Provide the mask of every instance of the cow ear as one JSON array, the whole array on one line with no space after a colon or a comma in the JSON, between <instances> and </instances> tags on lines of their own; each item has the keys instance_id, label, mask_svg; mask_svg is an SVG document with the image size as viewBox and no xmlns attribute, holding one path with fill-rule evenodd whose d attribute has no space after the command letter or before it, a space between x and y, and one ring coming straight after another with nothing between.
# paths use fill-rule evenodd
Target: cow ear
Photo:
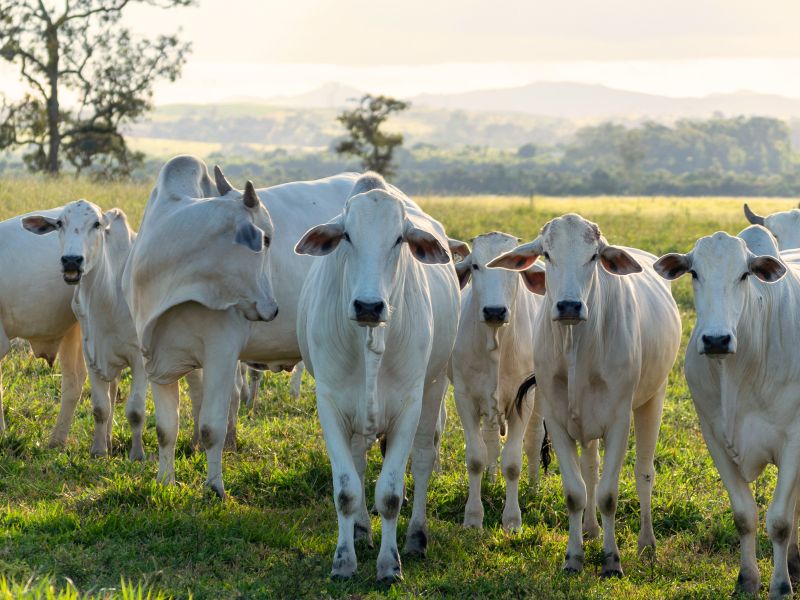
<instances>
[{"instance_id":1,"label":"cow ear","mask_svg":"<svg viewBox=\"0 0 800 600\"><path fill-rule=\"evenodd\" d=\"M626 275L642 272L642 267L629 253L622 249L614 246L606 245L599 252L602 265L607 271L616 275Z\"/></svg>"},{"instance_id":2,"label":"cow ear","mask_svg":"<svg viewBox=\"0 0 800 600\"><path fill-rule=\"evenodd\" d=\"M40 215L31 215L23 218L21 222L23 228L33 233L40 235L52 232L58 228L58 220Z\"/></svg>"},{"instance_id":3,"label":"cow ear","mask_svg":"<svg viewBox=\"0 0 800 600\"><path fill-rule=\"evenodd\" d=\"M772 283L781 279L786 274L787 269L782 262L775 258L767 255L754 257L750 260L749 265L750 271L759 279L765 282Z\"/></svg>"},{"instance_id":4,"label":"cow ear","mask_svg":"<svg viewBox=\"0 0 800 600\"><path fill-rule=\"evenodd\" d=\"M460 288L464 289L470 280L472 267L470 260L463 260L455 264L456 273L458 277Z\"/></svg>"},{"instance_id":5,"label":"cow ear","mask_svg":"<svg viewBox=\"0 0 800 600\"><path fill-rule=\"evenodd\" d=\"M538 295L544 295L546 291L546 287L545 270L538 265L535 265L529 269L520 272L520 275L524 283L528 290Z\"/></svg>"},{"instance_id":6,"label":"cow ear","mask_svg":"<svg viewBox=\"0 0 800 600\"><path fill-rule=\"evenodd\" d=\"M404 235L404 240L408 243L412 254L416 259L425 264L445 264L451 261L451 256L448 251L444 248L437 238L430 233L412 226L407 226Z\"/></svg>"},{"instance_id":7,"label":"cow ear","mask_svg":"<svg viewBox=\"0 0 800 600\"><path fill-rule=\"evenodd\" d=\"M691 267L691 261L687 255L676 253L671 253L663 256L656 261L653 266L655 271L663 278L671 281L676 279L687 273Z\"/></svg>"},{"instance_id":8,"label":"cow ear","mask_svg":"<svg viewBox=\"0 0 800 600\"><path fill-rule=\"evenodd\" d=\"M308 230L295 246L295 253L314 256L323 256L331 253L338 245L345 234L344 227L341 223L333 221L325 224L319 225Z\"/></svg>"},{"instance_id":9,"label":"cow ear","mask_svg":"<svg viewBox=\"0 0 800 600\"><path fill-rule=\"evenodd\" d=\"M517 271L524 271L531 267L542 252L541 242L539 238L527 244L522 245L509 252L503 254L488 263L486 267L493 268L500 268Z\"/></svg>"},{"instance_id":10,"label":"cow ear","mask_svg":"<svg viewBox=\"0 0 800 600\"><path fill-rule=\"evenodd\" d=\"M259 252L263 249L264 239L264 231L254 225L248 220L243 220L237 227L235 239L235 243L242 245L255 252Z\"/></svg>"},{"instance_id":11,"label":"cow ear","mask_svg":"<svg viewBox=\"0 0 800 600\"><path fill-rule=\"evenodd\" d=\"M462 261L467 258L470 253L470 249L468 245L464 242L456 239L448 238L448 242L449 250L453 256L454 262L458 256L458 260Z\"/></svg>"}]
</instances>

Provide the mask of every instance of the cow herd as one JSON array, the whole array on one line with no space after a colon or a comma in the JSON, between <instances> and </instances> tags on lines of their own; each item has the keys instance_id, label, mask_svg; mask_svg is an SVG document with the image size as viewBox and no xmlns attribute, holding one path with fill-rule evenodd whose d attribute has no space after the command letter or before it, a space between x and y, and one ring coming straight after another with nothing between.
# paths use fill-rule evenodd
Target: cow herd
<instances>
[{"instance_id":1,"label":"cow herd","mask_svg":"<svg viewBox=\"0 0 800 600\"><path fill-rule=\"evenodd\" d=\"M95 427L91 455L104 456L110 447L117 380L123 368L131 368L132 384L125 411L132 433L130 460L142 460L146 389L150 384L156 413L160 483L174 483L180 377L187 380L195 425L194 440L207 454L207 485L223 497L223 447L235 445L236 419L242 397L253 403L257 386L246 387L246 364L255 383L262 370L290 370L301 361L315 380L318 413L331 465L339 534L331 574L346 579L357 571L355 541L373 542L365 491L366 452L380 438L383 461L373 497L382 524L377 579L390 582L402 577L396 522L405 496L404 478L409 457L414 484L413 503L404 552L423 556L428 542L426 503L428 481L436 468L445 419L444 394L451 381L465 437L469 492L463 526L482 527L481 477L500 468L507 487L501 525L510 532L522 528L518 491L524 450L532 487L538 480L539 452L547 431L558 458L569 521L564 571L579 572L584 564L583 538L602 535L602 577L623 575L614 527L619 481L633 421L636 453L634 472L640 507L639 550L655 546L651 512L655 451L668 378L681 342L681 321L668 281L691 274L697 321L686 351L685 372L706 442L729 495L742 548L737 591L758 594L760 579L756 558L757 508L749 485L769 463L778 466L777 487L766 517L775 560L769 597L787 597L800 573L797 531L800 503L800 364L792 359L800 334L800 250L800 210L760 217L744 206L751 225L736 237L720 232L698 240L690 253L657 256L608 243L597 225L573 213L551 220L528 244L500 231L479 235L468 244L447 237L444 227L395 187L374 174L349 174L256 190L250 182L238 191L217 167L212 178L200 159L180 155L164 165L146 206L138 235L118 208L104 212L86 200L0 222L0 263L6 266L0 286L0 357L8 353L12 338L28 339L36 355L62 362L61 408L49 444L63 446L88 371ZM601 477L599 441L605 446Z\"/></svg>"}]
</instances>

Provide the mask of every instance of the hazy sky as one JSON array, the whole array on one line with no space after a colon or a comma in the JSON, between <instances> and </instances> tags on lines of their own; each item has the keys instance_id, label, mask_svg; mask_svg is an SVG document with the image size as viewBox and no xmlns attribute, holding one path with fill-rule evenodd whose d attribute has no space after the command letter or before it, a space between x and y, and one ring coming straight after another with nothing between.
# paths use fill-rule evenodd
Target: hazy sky
<instances>
[{"instance_id":1,"label":"hazy sky","mask_svg":"<svg viewBox=\"0 0 800 600\"><path fill-rule=\"evenodd\" d=\"M536 80L567 80L600 83L628 89L671 95L693 95L746 89L800 96L800 3L796 0L462 0L403 0L399 2L376 0L199 0L198 7L166 11L137 5L127 10L127 23L143 34L181 30L194 49L181 81L157 87L158 102L184 101L209 102L235 96L269 96L306 91L326 81L338 81L371 91L407 95L423 92L446 92L521 84ZM14 72L3 66L0 70L0 90L17 94Z\"/></svg>"}]
</instances>

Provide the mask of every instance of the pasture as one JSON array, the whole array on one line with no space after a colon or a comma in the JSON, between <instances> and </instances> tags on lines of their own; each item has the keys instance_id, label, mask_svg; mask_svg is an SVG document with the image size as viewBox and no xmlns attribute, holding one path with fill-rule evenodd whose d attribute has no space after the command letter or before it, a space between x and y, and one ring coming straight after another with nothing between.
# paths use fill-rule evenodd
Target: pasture
<instances>
[{"instance_id":1,"label":"pasture","mask_svg":"<svg viewBox=\"0 0 800 600\"><path fill-rule=\"evenodd\" d=\"M119 597L270 598L458 597L465 598L717 598L731 595L738 570L738 541L726 493L706 449L682 373L682 354L672 372L657 451L653 512L658 554L637 556L638 506L632 475L633 453L628 454L620 484L618 534L625 579L599 580L600 541L586 543L586 569L579 576L564 576L560 571L567 540L566 512L556 461L534 496L521 481L522 534L505 534L500 526L504 494L502 479L484 481L485 529L477 532L460 527L468 491L463 436L451 393L447 395L448 423L442 446L442 473L432 477L429 497L430 545L424 561L403 557L405 580L387 590L375 583L374 562L378 552L357 544L359 570L352 580L338 583L329 579L336 529L330 470L316 414L312 381L305 379L300 400L290 400L288 376L266 375L266 395L252 416L242 406L237 451L223 456L228 497L223 503L204 487L205 457L190 450L191 418L188 401L183 402L176 465L177 485L166 489L155 484L157 443L152 405L149 400L144 441L149 460L132 464L126 459L130 438L122 405L116 406L113 453L108 459L89 459L93 420L86 387L65 452L45 448L58 408L59 376L20 345L2 365L7 435L0 439L0 575L0 597L19 597ZM573 211L597 222L611 243L640 247L658 255L671 251L687 251L698 237L720 229L734 234L746 226L740 199L600 198L567 199L476 197L417 198L422 207L445 224L451 237L465 239L496 228L530 240L550 217ZM0 179L0 219L84 197L106 208L121 207L137 229L150 185ZM762 523L774 482L773 468L754 484L762 518L758 555L762 577L771 572L771 546ZM683 317L685 346L693 321L688 277L672 286ZM787 200L749 199L750 205L761 214L795 205ZM367 493L369 505L381 457L376 446L370 453ZM404 535L410 507L402 508L398 540ZM381 520L372 518L377 543ZM120 391L126 396L131 380L123 380Z\"/></svg>"}]
</instances>

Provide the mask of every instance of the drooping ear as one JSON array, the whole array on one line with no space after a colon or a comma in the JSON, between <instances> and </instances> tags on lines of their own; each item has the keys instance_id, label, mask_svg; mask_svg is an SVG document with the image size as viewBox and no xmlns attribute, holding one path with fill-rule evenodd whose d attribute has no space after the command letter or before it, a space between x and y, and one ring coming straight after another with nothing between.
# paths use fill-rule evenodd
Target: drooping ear
<instances>
[{"instance_id":1,"label":"drooping ear","mask_svg":"<svg viewBox=\"0 0 800 600\"><path fill-rule=\"evenodd\" d=\"M768 255L764 255L751 258L749 265L750 271L760 280L768 283L772 283L778 281L786 274L787 270L786 266L780 260Z\"/></svg>"},{"instance_id":2,"label":"drooping ear","mask_svg":"<svg viewBox=\"0 0 800 600\"><path fill-rule=\"evenodd\" d=\"M541 238L537 238L531 242L527 243L499 256L488 263L486 267L493 268L500 268L517 271L523 271L529 269L543 252Z\"/></svg>"},{"instance_id":3,"label":"drooping ear","mask_svg":"<svg viewBox=\"0 0 800 600\"><path fill-rule=\"evenodd\" d=\"M338 246L344 235L344 227L339 219L336 219L331 222L316 226L307 231L295 246L295 253L316 256L323 256L329 254Z\"/></svg>"},{"instance_id":4,"label":"drooping ear","mask_svg":"<svg viewBox=\"0 0 800 600\"><path fill-rule=\"evenodd\" d=\"M530 268L519 273L524 283L528 290L538 295L544 295L546 291L546 285L545 270L537 264L535 264Z\"/></svg>"},{"instance_id":5,"label":"drooping ear","mask_svg":"<svg viewBox=\"0 0 800 600\"><path fill-rule=\"evenodd\" d=\"M408 243L412 254L416 259L425 264L445 264L451 261L451 256L435 236L430 233L407 224L404 234L404 240Z\"/></svg>"},{"instance_id":6,"label":"drooping ear","mask_svg":"<svg viewBox=\"0 0 800 600\"><path fill-rule=\"evenodd\" d=\"M470 280L471 276L472 266L469 260L465 259L460 261L461 262L456 263L455 267L459 282L460 288L464 289Z\"/></svg>"},{"instance_id":7,"label":"drooping ear","mask_svg":"<svg viewBox=\"0 0 800 600\"><path fill-rule=\"evenodd\" d=\"M57 220L52 218L39 215L32 215L22 219L21 224L23 228L33 233L40 235L48 233L58 229Z\"/></svg>"},{"instance_id":8,"label":"drooping ear","mask_svg":"<svg viewBox=\"0 0 800 600\"><path fill-rule=\"evenodd\" d=\"M688 255L677 253L670 253L663 256L656 261L653 266L655 271L663 278L671 281L676 279L687 273L691 268L691 260Z\"/></svg>"},{"instance_id":9,"label":"drooping ear","mask_svg":"<svg viewBox=\"0 0 800 600\"><path fill-rule=\"evenodd\" d=\"M470 249L466 242L451 238L448 238L448 242L449 250L453 256L454 262L456 259L463 261L470 253Z\"/></svg>"},{"instance_id":10,"label":"drooping ear","mask_svg":"<svg viewBox=\"0 0 800 600\"><path fill-rule=\"evenodd\" d=\"M599 252L601 262L606 271L616 275L626 275L642 272L642 267L629 253L622 249L611 245L606 245Z\"/></svg>"},{"instance_id":11,"label":"drooping ear","mask_svg":"<svg viewBox=\"0 0 800 600\"><path fill-rule=\"evenodd\" d=\"M264 231L251 223L249 220L243 219L237 226L236 234L234 242L244 246L255 252L259 252L263 249L264 243Z\"/></svg>"}]
</instances>

